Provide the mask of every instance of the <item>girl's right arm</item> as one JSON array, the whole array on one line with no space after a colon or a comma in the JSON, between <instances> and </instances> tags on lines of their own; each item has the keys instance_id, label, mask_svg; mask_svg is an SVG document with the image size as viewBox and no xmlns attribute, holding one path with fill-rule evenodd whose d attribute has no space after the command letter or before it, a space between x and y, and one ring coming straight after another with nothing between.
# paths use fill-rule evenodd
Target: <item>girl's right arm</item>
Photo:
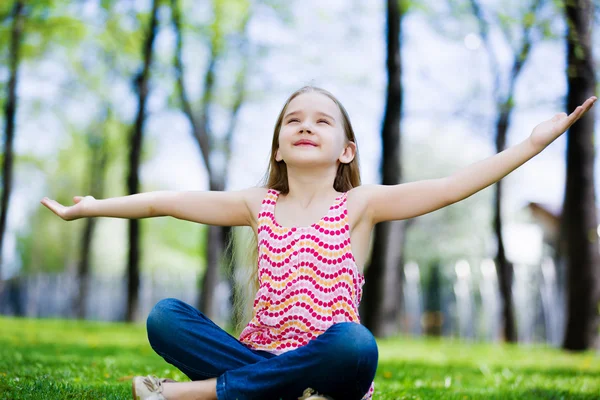
<instances>
[{"instance_id":1,"label":"girl's right arm","mask_svg":"<svg viewBox=\"0 0 600 400\"><path fill-rule=\"evenodd\" d=\"M68 221L86 217L110 217L134 219L164 216L171 216L176 218L205 224L227 226L255 225L261 201L266 191L264 188L250 188L245 190L235 191L163 191L149 192L120 197L97 200L90 196L83 197L79 196L74 197L74 206L66 206L47 198L42 199L41 203L63 219Z\"/></svg>"}]
</instances>

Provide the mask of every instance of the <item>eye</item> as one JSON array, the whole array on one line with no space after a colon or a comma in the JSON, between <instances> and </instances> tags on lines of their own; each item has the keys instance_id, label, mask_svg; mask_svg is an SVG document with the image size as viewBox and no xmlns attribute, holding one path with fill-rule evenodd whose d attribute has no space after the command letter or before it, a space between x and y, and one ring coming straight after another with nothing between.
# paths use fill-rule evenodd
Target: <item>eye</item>
<instances>
[{"instance_id":1,"label":"eye","mask_svg":"<svg viewBox=\"0 0 600 400\"><path fill-rule=\"evenodd\" d=\"M324 123L330 125L329 121L322 119L320 120L318 120L317 123Z\"/></svg>"},{"instance_id":2,"label":"eye","mask_svg":"<svg viewBox=\"0 0 600 400\"><path fill-rule=\"evenodd\" d=\"M299 122L299 119L294 118L289 120L288 119L288 123L297 122Z\"/></svg>"}]
</instances>

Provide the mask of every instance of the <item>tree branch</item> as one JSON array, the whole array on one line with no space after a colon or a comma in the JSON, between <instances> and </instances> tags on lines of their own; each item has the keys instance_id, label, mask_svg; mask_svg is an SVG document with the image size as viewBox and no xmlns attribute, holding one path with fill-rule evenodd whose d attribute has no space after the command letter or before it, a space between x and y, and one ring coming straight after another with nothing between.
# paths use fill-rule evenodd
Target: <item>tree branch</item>
<instances>
[{"instance_id":1,"label":"tree branch","mask_svg":"<svg viewBox=\"0 0 600 400\"><path fill-rule=\"evenodd\" d=\"M183 42L183 36L181 24L181 16L178 4L178 0L172 0L171 3L173 27L176 35L176 48L174 61L176 78L180 99L184 113L188 118L191 125L193 135L200 149L208 175L210 176L212 171L210 164L210 156L211 150L208 126L208 121L205 114L207 106L203 106L203 113L198 120L194 114L187 92L185 84L184 71L182 56Z\"/></svg>"},{"instance_id":2,"label":"tree branch","mask_svg":"<svg viewBox=\"0 0 600 400\"><path fill-rule=\"evenodd\" d=\"M231 157L231 145L240 110L246 95L246 86L248 73L250 54L248 39L248 34L247 30L251 14L249 9L242 23L242 42L240 46L240 53L242 53L242 57L241 66L237 74L234 89L235 93L228 126L225 136L224 145L225 158L226 160L225 164L228 165ZM224 179L227 180L227 167L226 169Z\"/></svg>"}]
</instances>

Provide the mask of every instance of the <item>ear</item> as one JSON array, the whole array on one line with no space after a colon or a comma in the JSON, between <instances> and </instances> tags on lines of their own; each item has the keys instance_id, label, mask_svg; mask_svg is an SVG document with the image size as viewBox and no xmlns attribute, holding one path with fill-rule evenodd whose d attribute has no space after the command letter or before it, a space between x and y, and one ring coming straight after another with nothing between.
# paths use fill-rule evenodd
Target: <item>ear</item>
<instances>
[{"instance_id":1,"label":"ear","mask_svg":"<svg viewBox=\"0 0 600 400\"><path fill-rule=\"evenodd\" d=\"M282 161L283 159L282 157L279 149L277 149L275 156L275 160L278 162Z\"/></svg>"},{"instance_id":2,"label":"ear","mask_svg":"<svg viewBox=\"0 0 600 400\"><path fill-rule=\"evenodd\" d=\"M345 147L343 152L339 158L337 159L342 163L347 164L351 162L354 158L356 154L356 150L357 148L355 143L351 141L348 141Z\"/></svg>"}]
</instances>

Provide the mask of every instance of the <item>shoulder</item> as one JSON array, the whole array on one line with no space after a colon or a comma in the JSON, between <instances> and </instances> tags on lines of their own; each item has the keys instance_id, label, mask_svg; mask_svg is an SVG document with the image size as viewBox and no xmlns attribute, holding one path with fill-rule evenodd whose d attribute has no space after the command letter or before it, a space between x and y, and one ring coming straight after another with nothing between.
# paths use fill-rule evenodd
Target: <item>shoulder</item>
<instances>
[{"instance_id":1,"label":"shoulder","mask_svg":"<svg viewBox=\"0 0 600 400\"><path fill-rule=\"evenodd\" d=\"M264 187L251 187L242 190L241 189L239 193L244 197L244 199L248 202L249 206L258 204L259 208L263 200L271 189Z\"/></svg>"},{"instance_id":2,"label":"shoulder","mask_svg":"<svg viewBox=\"0 0 600 400\"><path fill-rule=\"evenodd\" d=\"M347 192L347 198L349 202L351 201L358 204L368 203L371 198L379 191L382 185L372 184L365 184L353 188Z\"/></svg>"},{"instance_id":3,"label":"shoulder","mask_svg":"<svg viewBox=\"0 0 600 400\"><path fill-rule=\"evenodd\" d=\"M380 185L370 184L364 184L356 187L347 192L347 206L349 215L354 225L358 225L360 222L369 221L372 219L370 206L372 197L377 191Z\"/></svg>"},{"instance_id":4,"label":"shoulder","mask_svg":"<svg viewBox=\"0 0 600 400\"><path fill-rule=\"evenodd\" d=\"M240 193L243 197L247 207L253 219L256 219L261 207L262 203L264 199L267 195L270 189L263 187L252 187L245 189L241 190Z\"/></svg>"}]
</instances>

